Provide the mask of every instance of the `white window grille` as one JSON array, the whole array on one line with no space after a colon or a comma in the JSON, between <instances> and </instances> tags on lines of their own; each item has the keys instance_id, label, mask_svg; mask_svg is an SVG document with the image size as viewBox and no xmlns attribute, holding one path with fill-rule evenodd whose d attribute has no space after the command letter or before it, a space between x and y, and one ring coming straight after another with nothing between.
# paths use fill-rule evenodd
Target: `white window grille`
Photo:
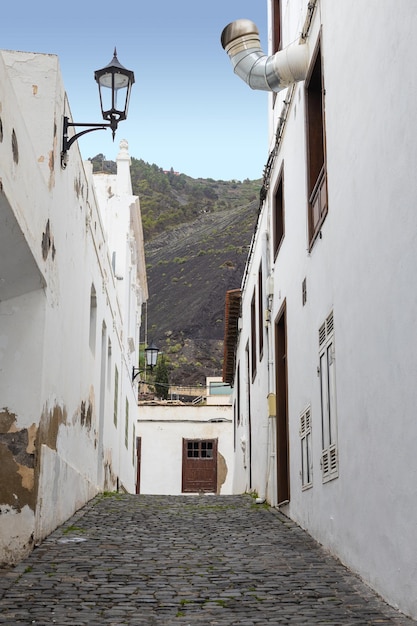
<instances>
[{"instance_id":1,"label":"white window grille","mask_svg":"<svg viewBox=\"0 0 417 626\"><path fill-rule=\"evenodd\" d=\"M312 487L313 472L312 461L312 447L311 438L312 434L311 423L311 408L309 405L300 416L300 431L299 431L301 443L301 471L302 489L304 490Z\"/></svg>"},{"instance_id":2,"label":"white window grille","mask_svg":"<svg viewBox=\"0 0 417 626\"><path fill-rule=\"evenodd\" d=\"M320 386L322 433L322 450L321 461L322 475L323 483L338 477L337 421L336 408L335 352L334 345L334 321L333 312L331 312L319 329L318 335L319 343L319 366Z\"/></svg>"}]
</instances>

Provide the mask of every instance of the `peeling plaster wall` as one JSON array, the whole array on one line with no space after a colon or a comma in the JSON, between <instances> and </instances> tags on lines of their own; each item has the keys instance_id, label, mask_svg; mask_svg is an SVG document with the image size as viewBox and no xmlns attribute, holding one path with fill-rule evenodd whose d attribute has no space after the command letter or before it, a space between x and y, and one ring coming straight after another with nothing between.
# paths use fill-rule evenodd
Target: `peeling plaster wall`
<instances>
[{"instance_id":1,"label":"peeling plaster wall","mask_svg":"<svg viewBox=\"0 0 417 626\"><path fill-rule=\"evenodd\" d=\"M100 490L115 489L120 483L130 492L135 490L134 433L137 405L136 390L131 381L132 366L137 364L136 338L139 334L141 294L146 293L146 285L141 288L131 270L135 260L134 232L130 228L131 207L134 197L127 195L118 201L118 209L123 216L124 232L120 232L125 262L123 281L117 281L113 273L107 235L103 223L90 164L82 164L77 143L71 147L67 168L60 169L62 116L70 114L56 56L0 50L0 117L3 133L0 141L0 563L16 563L33 547L33 543L42 539ZM125 404L131 408L128 446L124 446ZM124 143L123 185L130 177L127 142ZM119 373L117 390L115 384L115 367Z\"/></svg>"},{"instance_id":2,"label":"peeling plaster wall","mask_svg":"<svg viewBox=\"0 0 417 626\"><path fill-rule=\"evenodd\" d=\"M25 554L32 548L34 540L34 516L36 504L35 475L35 443L36 429L35 425L20 430L16 429L16 415L5 409L0 411L0 466L1 470L0 491L0 562L15 562L19 556Z\"/></svg>"},{"instance_id":3,"label":"peeling plaster wall","mask_svg":"<svg viewBox=\"0 0 417 626\"><path fill-rule=\"evenodd\" d=\"M44 319L45 319L45 297L42 291L37 290L0 303L0 512L0 564L4 562L15 562L33 547L34 525L37 492L36 473L36 445L37 429L41 407L41 397L42 379L41 372Z\"/></svg>"},{"instance_id":4,"label":"peeling plaster wall","mask_svg":"<svg viewBox=\"0 0 417 626\"><path fill-rule=\"evenodd\" d=\"M1 516L0 523L0 566L5 564L9 565L13 565L17 563L33 549L34 545L34 533L35 515L33 510L26 504L19 513L16 509L10 508L5 505L0 505Z\"/></svg>"},{"instance_id":5,"label":"peeling plaster wall","mask_svg":"<svg viewBox=\"0 0 417 626\"><path fill-rule=\"evenodd\" d=\"M0 502L8 504L19 512L27 504L33 511L35 507L35 498L34 485L35 481L34 468L34 436L36 432L35 424L29 429L15 430L15 416L13 416L13 422L7 431L7 425L3 422L8 422L11 415L6 411L1 411L0 416L0 464L2 472L8 476L8 480L0 483Z\"/></svg>"},{"instance_id":6,"label":"peeling plaster wall","mask_svg":"<svg viewBox=\"0 0 417 626\"><path fill-rule=\"evenodd\" d=\"M36 524L35 541L38 542L50 534L57 526L62 523L98 493L98 487L86 476L82 475L78 469L73 467L64 461L60 455L46 445L42 445L40 451L40 468L39 499L36 514ZM72 494L71 500L66 495L68 491Z\"/></svg>"}]
</instances>

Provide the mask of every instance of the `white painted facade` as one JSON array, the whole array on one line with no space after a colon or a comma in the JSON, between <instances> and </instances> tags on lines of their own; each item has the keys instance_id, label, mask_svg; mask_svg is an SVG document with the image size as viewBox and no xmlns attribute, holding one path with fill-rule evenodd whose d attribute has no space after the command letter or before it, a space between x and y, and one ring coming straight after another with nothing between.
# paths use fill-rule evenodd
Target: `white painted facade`
<instances>
[{"instance_id":1,"label":"white painted facade","mask_svg":"<svg viewBox=\"0 0 417 626\"><path fill-rule=\"evenodd\" d=\"M233 415L230 400L227 404L220 400L216 403L213 398L205 404L182 403L175 401L157 402L139 402L139 408L136 432L140 440L140 474L138 491L143 494L168 495L182 495L183 449L183 440L217 440L217 481L216 494L229 495L233 493L234 454L233 449Z\"/></svg>"},{"instance_id":2,"label":"white painted facade","mask_svg":"<svg viewBox=\"0 0 417 626\"><path fill-rule=\"evenodd\" d=\"M118 489L135 492L135 428L137 405L137 386L131 383L132 367L137 364L140 311L147 294L139 202L131 190L127 142L120 142L116 176L93 176L91 164L82 162L76 142L70 149L67 169L60 169L63 115L70 115L57 57L53 55L0 51L0 472L0 563L14 563L99 491ZM117 271L113 271L112 258L117 258Z\"/></svg>"},{"instance_id":3,"label":"white painted facade","mask_svg":"<svg viewBox=\"0 0 417 626\"><path fill-rule=\"evenodd\" d=\"M417 129L415 118L417 95L417 75L415 71L417 13L413 0L396 3L378 0L345 2L318 0L309 25L307 0L281 0L281 39L283 48L298 39L307 23L310 69L320 39L324 91L325 165L327 176L328 210L313 240L308 220L308 184L307 93L312 77L269 98L270 133L271 169L264 179L266 198L260 205L259 218L242 286L242 307L233 388L236 431L235 492L253 490L289 515L388 601L407 614L417 619L417 454L416 386L417 296L414 279L417 265ZM287 381L279 394L279 340L283 310L285 314ZM284 234L275 256L274 223L281 172ZM276 425L288 424L288 493L280 494L279 483L285 480L285 459ZM321 418L331 407L332 444ZM272 46L272 12L269 4L269 54ZM256 309L255 324L251 323L252 300ZM263 352L259 350L260 326L263 334ZM251 365L253 345L255 349L255 374ZM257 302L262 277L261 308ZM309 447L308 466L302 461ZM330 458L330 472L323 471ZM325 398L330 387L330 404ZM280 139L275 145L277 127Z\"/></svg>"}]
</instances>

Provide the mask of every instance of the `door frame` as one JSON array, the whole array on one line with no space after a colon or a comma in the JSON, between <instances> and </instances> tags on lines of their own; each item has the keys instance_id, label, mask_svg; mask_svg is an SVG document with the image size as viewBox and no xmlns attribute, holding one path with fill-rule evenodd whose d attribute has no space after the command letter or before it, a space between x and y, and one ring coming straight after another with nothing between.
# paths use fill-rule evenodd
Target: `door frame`
<instances>
[{"instance_id":1,"label":"door frame","mask_svg":"<svg viewBox=\"0 0 417 626\"><path fill-rule=\"evenodd\" d=\"M290 499L289 445L289 427L288 404L288 371L287 348L287 325L286 302L285 300L275 320L274 328L275 334L275 371L276 393L276 462L277 484L277 501L278 505L288 503Z\"/></svg>"},{"instance_id":2,"label":"door frame","mask_svg":"<svg viewBox=\"0 0 417 626\"><path fill-rule=\"evenodd\" d=\"M136 494L140 494L140 489L141 467L141 448L142 438L138 436L136 438L136 456L137 462L136 483Z\"/></svg>"},{"instance_id":3,"label":"door frame","mask_svg":"<svg viewBox=\"0 0 417 626\"><path fill-rule=\"evenodd\" d=\"M196 493L200 492L209 493L217 493L218 489L218 438L195 438L183 438L182 443L182 480L181 489L182 493ZM192 463L192 458L194 458L197 471L199 464L201 469L208 469L203 465L210 463L213 471L213 476L206 482L198 487L198 480L196 488L192 488L192 484L193 480L187 474L187 460L188 464ZM188 442L198 443L198 456L192 457L188 456ZM203 457L202 444L209 442L212 444L212 456Z\"/></svg>"}]
</instances>

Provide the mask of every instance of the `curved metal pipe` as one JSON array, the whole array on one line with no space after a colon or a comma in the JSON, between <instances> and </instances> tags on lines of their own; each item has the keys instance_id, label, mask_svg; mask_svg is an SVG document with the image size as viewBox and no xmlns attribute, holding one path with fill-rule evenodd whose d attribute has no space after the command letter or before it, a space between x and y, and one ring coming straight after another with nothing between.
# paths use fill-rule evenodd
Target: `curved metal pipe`
<instances>
[{"instance_id":1,"label":"curved metal pipe","mask_svg":"<svg viewBox=\"0 0 417 626\"><path fill-rule=\"evenodd\" d=\"M221 35L221 42L222 46L228 54L234 68L234 72L241 78L253 89L258 90L278 92L292 84L305 79L308 67L309 53L307 44L293 44L271 56L264 54L261 48L258 28L255 23L247 19L239 19L226 26Z\"/></svg>"}]
</instances>

